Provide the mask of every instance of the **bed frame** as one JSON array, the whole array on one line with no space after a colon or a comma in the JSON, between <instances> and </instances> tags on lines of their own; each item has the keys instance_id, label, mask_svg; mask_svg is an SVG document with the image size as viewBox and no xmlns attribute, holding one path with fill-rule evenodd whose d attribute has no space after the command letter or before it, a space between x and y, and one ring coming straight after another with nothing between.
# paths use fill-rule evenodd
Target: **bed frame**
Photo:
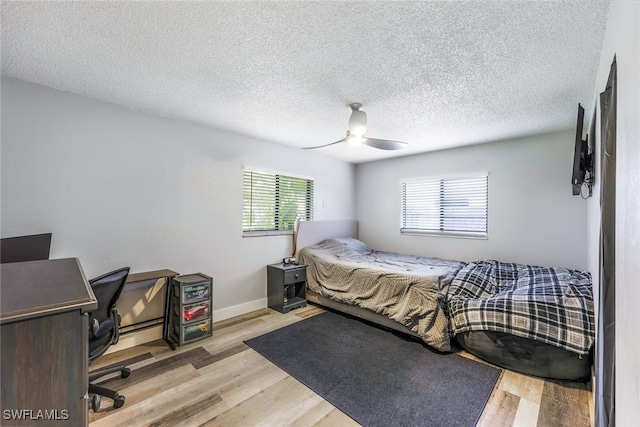
<instances>
[{"instance_id":1,"label":"bed frame","mask_svg":"<svg viewBox=\"0 0 640 427\"><path fill-rule=\"evenodd\" d=\"M304 247L312 246L330 238L347 237L358 238L358 225L356 220L325 220L323 221L299 221L294 238L295 258ZM337 302L307 289L307 301L374 323L383 327L404 333L419 339L419 336L403 325L386 316L364 309L360 307Z\"/></svg>"}]
</instances>

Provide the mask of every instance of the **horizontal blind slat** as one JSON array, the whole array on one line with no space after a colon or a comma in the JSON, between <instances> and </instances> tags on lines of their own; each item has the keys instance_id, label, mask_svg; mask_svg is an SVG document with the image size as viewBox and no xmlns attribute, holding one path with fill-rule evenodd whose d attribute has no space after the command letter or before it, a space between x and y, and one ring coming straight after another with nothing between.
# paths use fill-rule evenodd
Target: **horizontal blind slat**
<instances>
[{"instance_id":1,"label":"horizontal blind slat","mask_svg":"<svg viewBox=\"0 0 640 427\"><path fill-rule=\"evenodd\" d=\"M268 231L293 230L296 221L300 218L308 220L313 219L313 180L293 177L282 175L243 170L243 231Z\"/></svg>"},{"instance_id":2,"label":"horizontal blind slat","mask_svg":"<svg viewBox=\"0 0 640 427\"><path fill-rule=\"evenodd\" d=\"M486 234L487 230L488 198L488 176L444 179L430 179L406 181L401 183L402 219L401 228L419 231L436 232L456 232Z\"/></svg>"}]
</instances>

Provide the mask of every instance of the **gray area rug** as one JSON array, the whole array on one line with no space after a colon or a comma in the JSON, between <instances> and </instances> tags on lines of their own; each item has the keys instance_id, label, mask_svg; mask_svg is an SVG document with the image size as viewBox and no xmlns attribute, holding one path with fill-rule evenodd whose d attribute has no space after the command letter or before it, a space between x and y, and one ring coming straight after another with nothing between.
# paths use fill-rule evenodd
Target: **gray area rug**
<instances>
[{"instance_id":1,"label":"gray area rug","mask_svg":"<svg viewBox=\"0 0 640 427\"><path fill-rule=\"evenodd\" d=\"M452 354L443 354L429 349L426 345L398 334L372 326L359 320L331 312L326 312L250 340L245 343L313 390L363 426L459 426L470 427L476 424L499 376L501 370Z\"/></svg>"}]
</instances>

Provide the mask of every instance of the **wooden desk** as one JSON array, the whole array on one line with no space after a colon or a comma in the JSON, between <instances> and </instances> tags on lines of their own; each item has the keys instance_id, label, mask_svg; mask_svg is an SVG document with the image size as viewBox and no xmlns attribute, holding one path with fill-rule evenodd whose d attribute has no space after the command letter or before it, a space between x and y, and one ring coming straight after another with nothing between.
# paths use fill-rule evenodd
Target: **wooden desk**
<instances>
[{"instance_id":1,"label":"wooden desk","mask_svg":"<svg viewBox=\"0 0 640 427\"><path fill-rule=\"evenodd\" d=\"M2 264L0 272L0 344L1 371L0 424L18 426L88 426L87 392L88 388L88 311L97 309L97 302L76 257L65 259Z\"/></svg>"},{"instance_id":2,"label":"wooden desk","mask_svg":"<svg viewBox=\"0 0 640 427\"><path fill-rule=\"evenodd\" d=\"M131 283L140 282L150 280L157 280L163 278L169 279L178 275L178 273L174 271L168 269L158 270L139 273L129 274L125 284Z\"/></svg>"},{"instance_id":3,"label":"wooden desk","mask_svg":"<svg viewBox=\"0 0 640 427\"><path fill-rule=\"evenodd\" d=\"M163 328L163 339L172 349L176 349L174 345L169 339L169 332L168 328L169 322L169 306L168 302L170 297L170 285L169 281L179 273L168 269L159 270L129 274L125 284L130 284L149 281L147 282L154 283L160 279L165 279L165 297L163 311L163 316L146 321L126 326L121 328L120 333L124 334L151 327L158 325L162 322Z\"/></svg>"}]
</instances>

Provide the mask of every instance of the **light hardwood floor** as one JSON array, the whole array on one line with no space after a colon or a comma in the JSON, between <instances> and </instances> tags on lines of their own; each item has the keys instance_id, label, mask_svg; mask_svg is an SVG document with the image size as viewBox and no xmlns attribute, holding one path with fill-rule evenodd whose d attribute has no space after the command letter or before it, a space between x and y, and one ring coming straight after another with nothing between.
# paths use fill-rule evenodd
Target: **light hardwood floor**
<instances>
[{"instance_id":1,"label":"light hardwood floor","mask_svg":"<svg viewBox=\"0 0 640 427\"><path fill-rule=\"evenodd\" d=\"M111 399L103 398L99 413L89 412L90 427L115 426L308 426L322 427L359 426L356 422L243 343L247 339L255 337L322 312L321 308L310 306L284 314L268 309L264 309L214 324L213 336L173 351L161 340L104 356L91 365L92 369L124 361L132 370L130 377L122 380L116 373L102 384L114 388L127 398L123 408L113 410ZM547 381L503 370L477 426L590 426L593 412L592 397L588 384ZM460 355L476 360L473 356L461 350Z\"/></svg>"}]
</instances>

